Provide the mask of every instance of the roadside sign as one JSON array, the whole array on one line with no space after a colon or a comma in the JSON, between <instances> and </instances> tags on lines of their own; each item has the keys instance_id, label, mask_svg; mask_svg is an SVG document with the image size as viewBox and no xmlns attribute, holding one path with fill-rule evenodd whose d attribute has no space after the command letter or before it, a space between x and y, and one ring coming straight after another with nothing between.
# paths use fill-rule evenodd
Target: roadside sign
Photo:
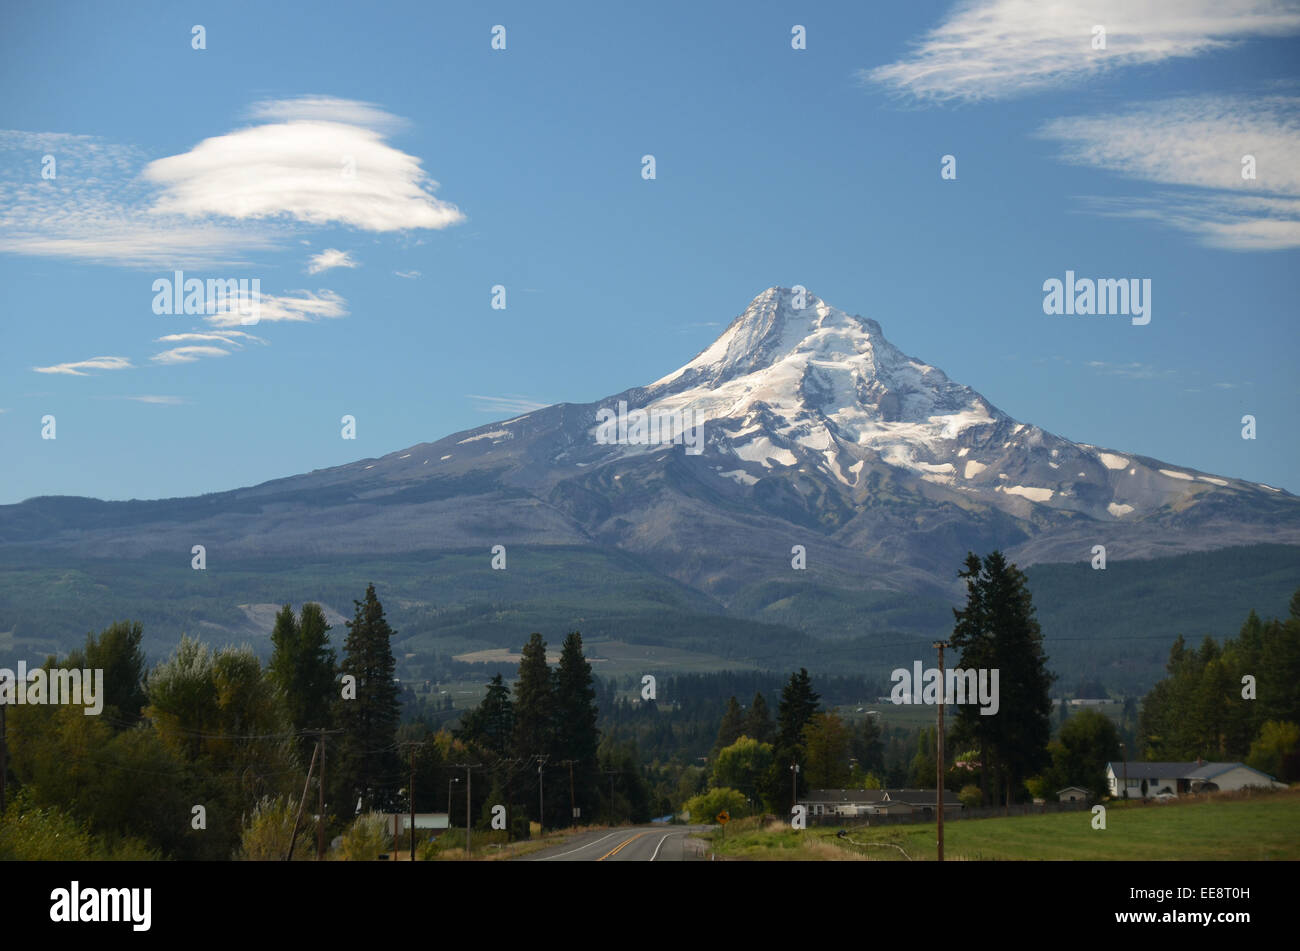
<instances>
[{"instance_id":1,"label":"roadside sign","mask_svg":"<svg viewBox=\"0 0 1300 951\"><path fill-rule=\"evenodd\" d=\"M725 810L718 814L716 818L719 823L725 825L729 821L730 817L728 811Z\"/></svg>"}]
</instances>

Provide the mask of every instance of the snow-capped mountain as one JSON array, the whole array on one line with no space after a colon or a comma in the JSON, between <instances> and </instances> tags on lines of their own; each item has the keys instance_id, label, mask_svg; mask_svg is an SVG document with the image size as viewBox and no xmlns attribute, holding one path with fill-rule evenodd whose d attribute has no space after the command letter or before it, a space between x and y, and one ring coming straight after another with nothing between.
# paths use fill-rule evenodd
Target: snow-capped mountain
<instances>
[{"instance_id":1,"label":"snow-capped mountain","mask_svg":"<svg viewBox=\"0 0 1300 951\"><path fill-rule=\"evenodd\" d=\"M1186 504L1215 489L1282 494L1277 488L1209 475L1123 452L1076 444L1006 415L969 387L952 381L940 370L901 352L886 339L877 321L845 313L810 294L775 287L761 293L710 347L683 367L643 389L638 400L650 415L678 413L703 425L710 449L737 462L725 475L749 486L793 468L820 473L856 498L868 490L872 474L888 471L915 476L933 498L991 505L1022 519L1042 509L1077 512L1102 521L1139 519L1169 505Z\"/></svg>"},{"instance_id":2,"label":"snow-capped mountain","mask_svg":"<svg viewBox=\"0 0 1300 951\"><path fill-rule=\"evenodd\" d=\"M782 601L793 583L848 605L865 590L950 598L965 553L1001 548L1022 565L1045 561L1086 563L1099 543L1115 561L1266 542L1300 543L1300 499L1279 489L1201 472L1122 450L1081 445L1009 417L974 390L891 345L876 321L846 313L799 289L772 288L757 296L708 349L666 377L590 404L561 404L374 458L201 498L122 503L47 497L0 508L0 556L12 560L31 550L50 558L136 559L161 553L189 559L192 545L205 544L210 563L444 551L485 552L497 545L599 550L682 584L709 603L753 617ZM804 549L806 568L792 567L796 545ZM842 633L847 633L858 617L846 606Z\"/></svg>"}]
</instances>

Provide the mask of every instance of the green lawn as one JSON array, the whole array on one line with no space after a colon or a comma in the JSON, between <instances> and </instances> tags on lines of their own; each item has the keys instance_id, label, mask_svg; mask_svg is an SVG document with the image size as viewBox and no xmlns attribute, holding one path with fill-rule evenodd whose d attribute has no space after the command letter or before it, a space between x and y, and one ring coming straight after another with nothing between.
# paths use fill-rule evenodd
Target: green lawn
<instances>
[{"instance_id":1,"label":"green lawn","mask_svg":"<svg viewBox=\"0 0 1300 951\"><path fill-rule=\"evenodd\" d=\"M954 860L1300 860L1300 789L1244 796L1234 795L1163 804L1110 804L1106 811L1106 830L1092 829L1093 813L1085 811L1045 815L950 821L945 824L945 859ZM836 838L837 827L815 827L800 833L775 823L759 828L729 830L725 840L713 833L713 848L721 855L745 859L826 859L825 845L834 844L844 851L879 860L906 860L899 847L913 860L935 860L936 832L934 823L873 828L845 826L850 840Z\"/></svg>"}]
</instances>

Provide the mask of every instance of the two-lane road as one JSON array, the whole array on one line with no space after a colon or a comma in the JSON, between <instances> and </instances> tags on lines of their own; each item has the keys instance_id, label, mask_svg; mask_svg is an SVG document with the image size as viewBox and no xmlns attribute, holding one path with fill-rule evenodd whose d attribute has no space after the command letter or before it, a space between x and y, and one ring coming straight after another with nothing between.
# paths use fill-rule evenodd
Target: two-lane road
<instances>
[{"instance_id":1,"label":"two-lane road","mask_svg":"<svg viewBox=\"0 0 1300 951\"><path fill-rule=\"evenodd\" d=\"M613 830L600 830L582 834L528 857L533 861L680 861L696 857L703 843L689 838L703 826L673 826L661 825L631 826Z\"/></svg>"}]
</instances>

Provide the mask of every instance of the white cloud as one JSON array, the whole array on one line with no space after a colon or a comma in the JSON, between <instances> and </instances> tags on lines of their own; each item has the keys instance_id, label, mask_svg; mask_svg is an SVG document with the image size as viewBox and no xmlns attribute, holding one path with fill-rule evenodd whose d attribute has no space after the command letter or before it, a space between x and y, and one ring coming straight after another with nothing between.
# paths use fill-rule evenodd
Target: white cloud
<instances>
[{"instance_id":1,"label":"white cloud","mask_svg":"<svg viewBox=\"0 0 1300 951\"><path fill-rule=\"evenodd\" d=\"M244 332L228 330L214 330L207 332L186 332L165 335L155 339L155 342L172 343L228 343L240 348L244 340L265 344L265 339Z\"/></svg>"},{"instance_id":2,"label":"white cloud","mask_svg":"<svg viewBox=\"0 0 1300 951\"><path fill-rule=\"evenodd\" d=\"M1056 85L1072 84L1117 68L1198 55L1223 48L1248 37L1289 35L1300 31L1300 10L1292 0L1084 0L1068 3L1057 0L969 0L955 6L944 21L924 36L909 55L894 63L859 72L860 77L925 101L1002 99ZM1105 27L1106 49L1092 49L1094 25Z\"/></svg>"},{"instance_id":3,"label":"white cloud","mask_svg":"<svg viewBox=\"0 0 1300 951\"><path fill-rule=\"evenodd\" d=\"M355 268L360 265L351 257L349 252L329 248L309 258L307 272L312 275L328 270L341 267L348 268Z\"/></svg>"},{"instance_id":4,"label":"white cloud","mask_svg":"<svg viewBox=\"0 0 1300 951\"><path fill-rule=\"evenodd\" d=\"M1084 198L1087 208L1099 215L1157 220L1197 235L1203 244L1233 250L1272 250L1300 247L1300 168L1294 158L1300 151L1300 97L1198 96L1144 104L1115 114L1055 119L1044 126L1037 135L1058 142L1065 162L1099 168L1177 189L1162 189L1150 195ZM1242 178L1243 156L1254 156L1255 180Z\"/></svg>"},{"instance_id":5,"label":"white cloud","mask_svg":"<svg viewBox=\"0 0 1300 951\"><path fill-rule=\"evenodd\" d=\"M42 367L32 367L34 371L39 373L83 376L88 375L85 371L92 370L117 370L134 368L128 358L115 356L102 356L85 360L65 363Z\"/></svg>"},{"instance_id":6,"label":"white cloud","mask_svg":"<svg viewBox=\"0 0 1300 951\"><path fill-rule=\"evenodd\" d=\"M416 279L421 276L421 272L418 270L406 271L408 272L398 271L392 272L397 276L406 279Z\"/></svg>"},{"instance_id":7,"label":"white cloud","mask_svg":"<svg viewBox=\"0 0 1300 951\"><path fill-rule=\"evenodd\" d=\"M1131 379L1155 379L1168 378L1174 375L1174 370L1163 370L1142 362L1118 363L1102 361L1087 361L1086 366L1104 375L1118 376Z\"/></svg>"},{"instance_id":8,"label":"white cloud","mask_svg":"<svg viewBox=\"0 0 1300 951\"><path fill-rule=\"evenodd\" d=\"M321 96L303 96L298 98L275 100L263 100L253 104L249 110L249 115L256 119L280 122L298 120L339 122L384 131L396 131L404 128L409 124L406 120L387 112L377 105L360 101Z\"/></svg>"},{"instance_id":9,"label":"white cloud","mask_svg":"<svg viewBox=\"0 0 1300 951\"><path fill-rule=\"evenodd\" d=\"M177 396L161 395L122 395L120 396L109 396L95 397L101 399L118 399L158 405L180 405L186 403L186 400Z\"/></svg>"},{"instance_id":10,"label":"white cloud","mask_svg":"<svg viewBox=\"0 0 1300 951\"><path fill-rule=\"evenodd\" d=\"M552 405L517 395L505 396L490 396L466 394L470 398L478 402L476 408L479 412L500 413L529 413Z\"/></svg>"},{"instance_id":11,"label":"white cloud","mask_svg":"<svg viewBox=\"0 0 1300 951\"><path fill-rule=\"evenodd\" d=\"M73 259L124 266L164 268L248 264L250 255L276 249L293 238L303 225L341 224L372 231L444 228L465 219L457 207L432 196L437 184L424 173L419 159L389 146L384 137L404 122L371 104L323 97L257 102L250 112L263 123L204 140L188 152L149 162L143 150L85 135L0 130L0 252ZM40 157L48 153L56 158L56 178L42 179ZM356 172L346 177L345 159Z\"/></svg>"},{"instance_id":12,"label":"white cloud","mask_svg":"<svg viewBox=\"0 0 1300 951\"><path fill-rule=\"evenodd\" d=\"M153 206L154 213L192 217L215 216L241 220L287 218L314 225L336 223L378 232L423 228L442 229L465 219L457 207L432 196L438 184L425 174L418 159L389 146L382 131L355 122L371 108L348 100L313 99L262 103L257 114L281 120L238 130L205 140L186 153L150 162L142 177L162 189Z\"/></svg>"},{"instance_id":13,"label":"white cloud","mask_svg":"<svg viewBox=\"0 0 1300 951\"><path fill-rule=\"evenodd\" d=\"M218 357L230 355L230 351L214 346L195 345L173 348L156 354L151 358L154 362L166 365L170 365L195 362L204 357Z\"/></svg>"},{"instance_id":14,"label":"white cloud","mask_svg":"<svg viewBox=\"0 0 1300 951\"><path fill-rule=\"evenodd\" d=\"M268 295L261 295L258 304L258 323L287 322L308 322L324 318L336 318L348 315L347 302L343 297L330 290L322 290L316 293L308 291L298 291L299 297ZM218 328L246 325L247 316L239 313L240 302L231 299L226 302L226 309L203 319Z\"/></svg>"}]
</instances>

